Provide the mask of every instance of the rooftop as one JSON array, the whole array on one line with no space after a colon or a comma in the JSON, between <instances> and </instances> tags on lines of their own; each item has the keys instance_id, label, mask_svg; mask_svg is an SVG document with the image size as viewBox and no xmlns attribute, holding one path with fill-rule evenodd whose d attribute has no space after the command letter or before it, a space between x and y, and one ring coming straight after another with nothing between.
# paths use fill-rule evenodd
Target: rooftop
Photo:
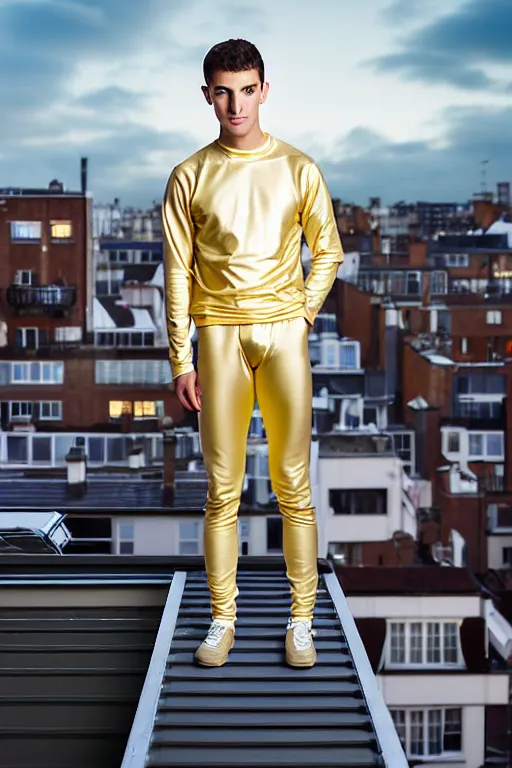
<instances>
[{"instance_id":1,"label":"rooftop","mask_svg":"<svg viewBox=\"0 0 512 768\"><path fill-rule=\"evenodd\" d=\"M381 766L385 768L404 768L408 765L337 578L325 561L319 561L320 581L315 619L318 665L310 670L293 670L283 664L283 642L289 607L289 591L283 560L241 558L239 577L240 596L236 646L226 667L206 670L193 664L193 653L209 625L209 603L202 558L82 557L3 555L0 582L0 644L3 662L3 694L0 700L3 767L48 768L80 767L142 768L146 766L178 766L184 767L241 766Z\"/></svg>"}]
</instances>

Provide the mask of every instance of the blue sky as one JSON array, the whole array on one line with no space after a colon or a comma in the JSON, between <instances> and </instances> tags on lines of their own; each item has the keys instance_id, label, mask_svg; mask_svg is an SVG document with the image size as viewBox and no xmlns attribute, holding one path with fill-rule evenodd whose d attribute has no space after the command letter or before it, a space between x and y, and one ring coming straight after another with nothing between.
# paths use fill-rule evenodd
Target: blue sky
<instances>
[{"instance_id":1,"label":"blue sky","mask_svg":"<svg viewBox=\"0 0 512 768\"><path fill-rule=\"evenodd\" d=\"M0 186L45 186L56 176L70 189L79 186L79 157L88 156L90 167L89 187L99 203L120 197L123 204L145 206L160 198L171 167L217 136L217 122L201 93L203 56L212 44L230 37L244 37L256 43L265 60L271 90L262 111L262 128L312 155L325 173L332 194L346 201L366 204L370 195L380 195L386 204L402 200L468 200L480 187L480 161L489 159L487 180L490 190L500 181L512 180L512 2L508 0L341 0L226 0L0 0Z\"/></svg>"}]
</instances>

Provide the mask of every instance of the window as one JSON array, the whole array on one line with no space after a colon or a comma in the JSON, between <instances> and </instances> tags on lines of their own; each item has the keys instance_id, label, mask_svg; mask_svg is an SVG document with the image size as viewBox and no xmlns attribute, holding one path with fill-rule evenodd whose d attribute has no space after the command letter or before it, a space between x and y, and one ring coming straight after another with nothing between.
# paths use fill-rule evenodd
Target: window
<instances>
[{"instance_id":1,"label":"window","mask_svg":"<svg viewBox=\"0 0 512 768\"><path fill-rule=\"evenodd\" d=\"M41 237L41 222L27 221L15 221L11 223L11 241L40 241Z\"/></svg>"},{"instance_id":2,"label":"window","mask_svg":"<svg viewBox=\"0 0 512 768\"><path fill-rule=\"evenodd\" d=\"M16 401L9 403L10 409L10 419L25 418L29 418L32 416L33 408L33 403L24 401Z\"/></svg>"},{"instance_id":3,"label":"window","mask_svg":"<svg viewBox=\"0 0 512 768\"><path fill-rule=\"evenodd\" d=\"M47 329L21 327L15 329L14 344L16 348L21 348L34 349L48 345L49 338Z\"/></svg>"},{"instance_id":4,"label":"window","mask_svg":"<svg viewBox=\"0 0 512 768\"><path fill-rule=\"evenodd\" d=\"M66 525L73 537L66 548L66 554L113 554L112 539L112 519L107 517L76 517L72 515L68 515L66 519Z\"/></svg>"},{"instance_id":5,"label":"window","mask_svg":"<svg viewBox=\"0 0 512 768\"><path fill-rule=\"evenodd\" d=\"M388 657L389 665L450 666L459 666L463 665L459 636L459 626L457 622L421 622L410 621L406 622L389 622L389 644Z\"/></svg>"},{"instance_id":6,"label":"window","mask_svg":"<svg viewBox=\"0 0 512 768\"><path fill-rule=\"evenodd\" d=\"M445 262L447 266L454 267L468 267L469 263L469 255L461 253L453 253L445 255Z\"/></svg>"},{"instance_id":7,"label":"window","mask_svg":"<svg viewBox=\"0 0 512 768\"><path fill-rule=\"evenodd\" d=\"M503 566L507 568L511 568L512 566L512 547L503 547L502 550L502 562Z\"/></svg>"},{"instance_id":8,"label":"window","mask_svg":"<svg viewBox=\"0 0 512 768\"><path fill-rule=\"evenodd\" d=\"M466 337L462 337L460 341L460 353L464 355L468 353L468 340Z\"/></svg>"},{"instance_id":9,"label":"window","mask_svg":"<svg viewBox=\"0 0 512 768\"><path fill-rule=\"evenodd\" d=\"M504 458L504 432L469 432L469 460L492 460Z\"/></svg>"},{"instance_id":10,"label":"window","mask_svg":"<svg viewBox=\"0 0 512 768\"><path fill-rule=\"evenodd\" d=\"M432 273L432 293L439 294L446 294L448 290L448 277L446 272L440 271L436 271Z\"/></svg>"},{"instance_id":11,"label":"window","mask_svg":"<svg viewBox=\"0 0 512 768\"><path fill-rule=\"evenodd\" d=\"M32 464L51 464L52 445L52 440L51 436L32 435Z\"/></svg>"},{"instance_id":12,"label":"window","mask_svg":"<svg viewBox=\"0 0 512 768\"><path fill-rule=\"evenodd\" d=\"M502 314L501 310L490 310L492 311L487 311L486 316L486 321L488 325L494 324L497 325L502 325Z\"/></svg>"},{"instance_id":13,"label":"window","mask_svg":"<svg viewBox=\"0 0 512 768\"><path fill-rule=\"evenodd\" d=\"M249 555L250 541L250 519L239 519L238 524L239 550L239 555Z\"/></svg>"},{"instance_id":14,"label":"window","mask_svg":"<svg viewBox=\"0 0 512 768\"><path fill-rule=\"evenodd\" d=\"M41 401L39 404L39 420L51 420L58 421L62 420L62 401Z\"/></svg>"},{"instance_id":15,"label":"window","mask_svg":"<svg viewBox=\"0 0 512 768\"><path fill-rule=\"evenodd\" d=\"M95 346L124 347L149 347L155 345L155 332L140 332L115 330L117 331L100 331L95 333Z\"/></svg>"},{"instance_id":16,"label":"window","mask_svg":"<svg viewBox=\"0 0 512 768\"><path fill-rule=\"evenodd\" d=\"M415 271L413 272L407 272L407 289L406 291L407 295L417 295L421 293L421 277L422 277L420 272Z\"/></svg>"},{"instance_id":17,"label":"window","mask_svg":"<svg viewBox=\"0 0 512 768\"><path fill-rule=\"evenodd\" d=\"M72 221L68 220L56 220L50 222L50 236L53 241L58 241L69 240L73 237L73 232Z\"/></svg>"},{"instance_id":18,"label":"window","mask_svg":"<svg viewBox=\"0 0 512 768\"><path fill-rule=\"evenodd\" d=\"M359 345L357 342L340 342L339 349L340 367L355 369L359 367L359 361L358 357Z\"/></svg>"},{"instance_id":19,"label":"window","mask_svg":"<svg viewBox=\"0 0 512 768\"><path fill-rule=\"evenodd\" d=\"M196 521L179 521L179 555L196 555L200 553L199 539L200 535L200 523Z\"/></svg>"},{"instance_id":20,"label":"window","mask_svg":"<svg viewBox=\"0 0 512 768\"><path fill-rule=\"evenodd\" d=\"M14 284L16 285L31 286L36 284L36 273L32 270L18 270L15 275Z\"/></svg>"},{"instance_id":21,"label":"window","mask_svg":"<svg viewBox=\"0 0 512 768\"><path fill-rule=\"evenodd\" d=\"M385 515L387 512L387 491L384 489L329 489L329 504L335 515Z\"/></svg>"},{"instance_id":22,"label":"window","mask_svg":"<svg viewBox=\"0 0 512 768\"><path fill-rule=\"evenodd\" d=\"M28 437L19 435L9 434L7 436L7 462L15 464L28 464Z\"/></svg>"},{"instance_id":23,"label":"window","mask_svg":"<svg viewBox=\"0 0 512 768\"><path fill-rule=\"evenodd\" d=\"M95 366L95 380L97 384L153 384L157 385L171 383L172 379L170 365L167 360L113 360L111 361L96 361Z\"/></svg>"},{"instance_id":24,"label":"window","mask_svg":"<svg viewBox=\"0 0 512 768\"><path fill-rule=\"evenodd\" d=\"M407 471L414 471L414 446L411 433L401 433L397 432L392 434L395 453L403 461Z\"/></svg>"},{"instance_id":25,"label":"window","mask_svg":"<svg viewBox=\"0 0 512 768\"><path fill-rule=\"evenodd\" d=\"M122 555L134 554L134 523L130 521L123 521L118 523L118 553Z\"/></svg>"},{"instance_id":26,"label":"window","mask_svg":"<svg viewBox=\"0 0 512 768\"><path fill-rule=\"evenodd\" d=\"M62 384L64 379L64 364L61 362L13 362L11 372L11 383L20 384Z\"/></svg>"},{"instance_id":27,"label":"window","mask_svg":"<svg viewBox=\"0 0 512 768\"><path fill-rule=\"evenodd\" d=\"M155 419L163 416L163 401L110 401L109 406L109 414L112 419L120 418L125 415L129 415L136 419Z\"/></svg>"},{"instance_id":28,"label":"window","mask_svg":"<svg viewBox=\"0 0 512 768\"><path fill-rule=\"evenodd\" d=\"M459 707L448 709L396 710L389 710L397 732L408 758L427 757L446 757L462 751L462 711Z\"/></svg>"},{"instance_id":29,"label":"window","mask_svg":"<svg viewBox=\"0 0 512 768\"><path fill-rule=\"evenodd\" d=\"M283 546L282 523L282 517L269 517L267 520L267 553L281 553Z\"/></svg>"},{"instance_id":30,"label":"window","mask_svg":"<svg viewBox=\"0 0 512 768\"><path fill-rule=\"evenodd\" d=\"M456 389L458 397L462 396L483 394L488 395L505 395L506 389L506 379L504 374L475 373L468 375L457 375L456 380Z\"/></svg>"},{"instance_id":31,"label":"window","mask_svg":"<svg viewBox=\"0 0 512 768\"><path fill-rule=\"evenodd\" d=\"M456 453L456 454L460 453L460 432L448 432L447 441L447 452L450 453Z\"/></svg>"}]
</instances>

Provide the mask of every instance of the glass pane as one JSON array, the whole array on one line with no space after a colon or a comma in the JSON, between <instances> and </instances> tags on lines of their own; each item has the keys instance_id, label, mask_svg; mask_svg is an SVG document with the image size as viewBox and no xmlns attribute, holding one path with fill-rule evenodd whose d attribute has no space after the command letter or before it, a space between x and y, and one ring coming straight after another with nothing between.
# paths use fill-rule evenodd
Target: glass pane
<instances>
[{"instance_id":1,"label":"glass pane","mask_svg":"<svg viewBox=\"0 0 512 768\"><path fill-rule=\"evenodd\" d=\"M428 715L428 755L433 756L441 754L442 750L442 714L441 710L429 710Z\"/></svg>"},{"instance_id":2,"label":"glass pane","mask_svg":"<svg viewBox=\"0 0 512 768\"><path fill-rule=\"evenodd\" d=\"M73 441L73 437L69 435L64 436L55 436L55 463L65 463L65 458L69 451L72 445Z\"/></svg>"},{"instance_id":3,"label":"glass pane","mask_svg":"<svg viewBox=\"0 0 512 768\"><path fill-rule=\"evenodd\" d=\"M30 382L39 382L41 379L41 366L39 362L30 363Z\"/></svg>"},{"instance_id":4,"label":"glass pane","mask_svg":"<svg viewBox=\"0 0 512 768\"><path fill-rule=\"evenodd\" d=\"M423 625L420 623L414 623L410 625L410 664L421 664L423 661Z\"/></svg>"},{"instance_id":5,"label":"glass pane","mask_svg":"<svg viewBox=\"0 0 512 768\"><path fill-rule=\"evenodd\" d=\"M121 539L133 539L134 535L134 527L133 523L121 523L119 529L119 534Z\"/></svg>"},{"instance_id":6,"label":"glass pane","mask_svg":"<svg viewBox=\"0 0 512 768\"><path fill-rule=\"evenodd\" d=\"M180 521L179 528L179 533L180 539L198 539L199 535L199 522L192 522Z\"/></svg>"},{"instance_id":7,"label":"glass pane","mask_svg":"<svg viewBox=\"0 0 512 768\"><path fill-rule=\"evenodd\" d=\"M441 663L441 648L440 627L439 623L427 623L427 663L432 664L437 664Z\"/></svg>"},{"instance_id":8,"label":"glass pane","mask_svg":"<svg viewBox=\"0 0 512 768\"><path fill-rule=\"evenodd\" d=\"M119 547L120 554L124 554L128 555L129 554L133 554L134 550L134 542L132 541L121 541Z\"/></svg>"},{"instance_id":9,"label":"glass pane","mask_svg":"<svg viewBox=\"0 0 512 768\"><path fill-rule=\"evenodd\" d=\"M405 663L406 659L405 654L405 623L393 623L391 626L391 662L401 664Z\"/></svg>"},{"instance_id":10,"label":"glass pane","mask_svg":"<svg viewBox=\"0 0 512 768\"><path fill-rule=\"evenodd\" d=\"M444 626L444 659L445 663L457 664L458 660L458 626L454 623L446 623Z\"/></svg>"},{"instance_id":11,"label":"glass pane","mask_svg":"<svg viewBox=\"0 0 512 768\"><path fill-rule=\"evenodd\" d=\"M199 554L199 545L197 541L180 541L179 550L179 555L195 555Z\"/></svg>"},{"instance_id":12,"label":"glass pane","mask_svg":"<svg viewBox=\"0 0 512 768\"><path fill-rule=\"evenodd\" d=\"M445 714L444 742L443 747L445 752L460 752L462 749L462 716L461 709L446 709L444 714Z\"/></svg>"},{"instance_id":13,"label":"glass pane","mask_svg":"<svg viewBox=\"0 0 512 768\"><path fill-rule=\"evenodd\" d=\"M405 710L390 710L390 712L394 725L403 747L405 748L406 742L406 729Z\"/></svg>"},{"instance_id":14,"label":"glass pane","mask_svg":"<svg viewBox=\"0 0 512 768\"><path fill-rule=\"evenodd\" d=\"M424 755L424 742L423 711L411 711L410 715L411 719L410 728L410 739L411 743L410 750L411 755L416 756Z\"/></svg>"},{"instance_id":15,"label":"glass pane","mask_svg":"<svg viewBox=\"0 0 512 768\"><path fill-rule=\"evenodd\" d=\"M32 439L32 459L34 463L51 463L51 437L42 437L34 435Z\"/></svg>"},{"instance_id":16,"label":"glass pane","mask_svg":"<svg viewBox=\"0 0 512 768\"><path fill-rule=\"evenodd\" d=\"M104 461L104 455L105 451L104 446L104 442L105 442L103 437L88 437L88 461L92 462L103 463Z\"/></svg>"},{"instance_id":17,"label":"glass pane","mask_svg":"<svg viewBox=\"0 0 512 768\"><path fill-rule=\"evenodd\" d=\"M28 438L25 436L19 436L7 435L7 458L8 462L17 463L28 463Z\"/></svg>"},{"instance_id":18,"label":"glass pane","mask_svg":"<svg viewBox=\"0 0 512 768\"><path fill-rule=\"evenodd\" d=\"M126 460L126 453L124 439L120 437L107 437L107 462L120 462Z\"/></svg>"}]
</instances>

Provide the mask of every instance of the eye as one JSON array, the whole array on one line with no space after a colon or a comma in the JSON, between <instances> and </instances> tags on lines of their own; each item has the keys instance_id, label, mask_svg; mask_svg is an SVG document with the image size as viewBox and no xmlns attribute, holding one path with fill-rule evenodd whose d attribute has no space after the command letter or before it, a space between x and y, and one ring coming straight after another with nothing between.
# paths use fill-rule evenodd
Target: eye
<instances>
[{"instance_id":1,"label":"eye","mask_svg":"<svg viewBox=\"0 0 512 768\"><path fill-rule=\"evenodd\" d=\"M252 88L247 88L246 90L249 95L252 95L254 93L254 89Z\"/></svg>"}]
</instances>

